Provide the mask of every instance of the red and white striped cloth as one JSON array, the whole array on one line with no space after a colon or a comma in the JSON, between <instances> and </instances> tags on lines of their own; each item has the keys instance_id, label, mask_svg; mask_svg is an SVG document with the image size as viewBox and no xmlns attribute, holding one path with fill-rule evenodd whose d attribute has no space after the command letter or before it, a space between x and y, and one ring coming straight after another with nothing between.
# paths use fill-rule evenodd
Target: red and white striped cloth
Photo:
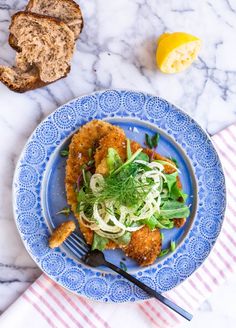
<instances>
[{"instance_id":1,"label":"red and white striped cloth","mask_svg":"<svg viewBox=\"0 0 236 328\"><path fill-rule=\"evenodd\" d=\"M138 303L114 304L106 304L93 301L75 295L67 291L56 284L43 274L22 296L1 315L0 320L0 324L1 328L7 328L15 326L20 327L30 327L33 323L34 328L54 327L59 328L71 328L75 327L82 328L108 328L133 327L140 328L151 327L160 328L173 327L178 325L182 322L182 318L154 299ZM236 240L232 237L236 231L236 223L235 219L236 211L234 204L236 204L235 188L236 182L236 178L234 173L236 166L233 159L236 155L236 124L213 136L213 141L217 149L225 170L226 178L228 203L224 222L221 233L210 255L201 267L188 279L171 291L166 293L168 297L187 310L192 312L215 290L217 286L224 282L231 273L236 271Z\"/></svg>"}]
</instances>

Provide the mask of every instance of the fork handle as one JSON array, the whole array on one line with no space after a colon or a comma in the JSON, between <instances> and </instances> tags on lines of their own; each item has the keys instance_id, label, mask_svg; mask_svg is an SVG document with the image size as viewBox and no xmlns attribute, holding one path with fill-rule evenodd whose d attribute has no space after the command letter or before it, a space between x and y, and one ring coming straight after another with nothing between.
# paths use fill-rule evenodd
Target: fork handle
<instances>
[{"instance_id":1,"label":"fork handle","mask_svg":"<svg viewBox=\"0 0 236 328\"><path fill-rule=\"evenodd\" d=\"M193 316L189 313L177 305L173 302L143 283L134 277L118 267L111 263L106 261L104 265L108 267L136 285L150 295L154 297L180 315L189 321L191 320Z\"/></svg>"}]
</instances>

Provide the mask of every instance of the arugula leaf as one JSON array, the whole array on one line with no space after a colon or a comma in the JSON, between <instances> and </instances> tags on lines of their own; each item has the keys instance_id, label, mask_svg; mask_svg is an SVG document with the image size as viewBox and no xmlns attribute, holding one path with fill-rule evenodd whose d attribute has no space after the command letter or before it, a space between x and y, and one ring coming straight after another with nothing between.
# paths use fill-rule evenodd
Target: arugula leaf
<instances>
[{"instance_id":1,"label":"arugula leaf","mask_svg":"<svg viewBox=\"0 0 236 328\"><path fill-rule=\"evenodd\" d=\"M113 148L108 148L107 160L107 164L109 169L109 172L111 172L115 170L123 164L123 163L117 151Z\"/></svg>"},{"instance_id":2,"label":"arugula leaf","mask_svg":"<svg viewBox=\"0 0 236 328\"><path fill-rule=\"evenodd\" d=\"M157 147L160 136L157 132L152 138L151 140L152 142L152 148L156 148Z\"/></svg>"},{"instance_id":3,"label":"arugula leaf","mask_svg":"<svg viewBox=\"0 0 236 328\"><path fill-rule=\"evenodd\" d=\"M160 229L172 229L174 227L174 223L173 220L165 219L164 219L160 217L161 218L158 218L156 223L156 227Z\"/></svg>"},{"instance_id":4,"label":"arugula leaf","mask_svg":"<svg viewBox=\"0 0 236 328\"><path fill-rule=\"evenodd\" d=\"M69 150L67 149L63 149L65 150L61 150L60 153L61 157L67 157L69 153Z\"/></svg>"},{"instance_id":5,"label":"arugula leaf","mask_svg":"<svg viewBox=\"0 0 236 328\"><path fill-rule=\"evenodd\" d=\"M171 192L173 186L176 182L176 179L178 175L178 172L175 172L171 174L165 174L166 181L165 182L167 185L169 193Z\"/></svg>"},{"instance_id":6,"label":"arugula leaf","mask_svg":"<svg viewBox=\"0 0 236 328\"><path fill-rule=\"evenodd\" d=\"M177 201L171 200L167 200L162 206L160 210L160 216L164 218L170 219L177 218L186 218L189 216L190 212L189 207L187 206L183 203Z\"/></svg>"},{"instance_id":7,"label":"arugula leaf","mask_svg":"<svg viewBox=\"0 0 236 328\"><path fill-rule=\"evenodd\" d=\"M172 186L171 190L170 195L169 195L171 199L178 200L180 198L182 198L184 202L185 202L188 196L187 194L183 192L183 190L178 188L177 186L177 182Z\"/></svg>"},{"instance_id":8,"label":"arugula leaf","mask_svg":"<svg viewBox=\"0 0 236 328\"><path fill-rule=\"evenodd\" d=\"M151 216L150 218L143 220L143 224L147 225L150 229L151 230L152 230L157 226L158 222L157 218L155 216Z\"/></svg>"},{"instance_id":9,"label":"arugula leaf","mask_svg":"<svg viewBox=\"0 0 236 328\"><path fill-rule=\"evenodd\" d=\"M106 246L109 241L107 238L102 237L96 233L94 232L92 247L92 250L98 249L98 250L102 251L104 250Z\"/></svg>"},{"instance_id":10,"label":"arugula leaf","mask_svg":"<svg viewBox=\"0 0 236 328\"><path fill-rule=\"evenodd\" d=\"M124 235L123 235L120 237L116 239L115 240L116 243L124 245L128 245L130 243L131 237L131 233L129 232L125 232Z\"/></svg>"},{"instance_id":11,"label":"arugula leaf","mask_svg":"<svg viewBox=\"0 0 236 328\"><path fill-rule=\"evenodd\" d=\"M78 203L82 202L85 198L86 193L85 192L83 188L82 187L78 193L77 191L76 198L77 196L77 201Z\"/></svg>"},{"instance_id":12,"label":"arugula leaf","mask_svg":"<svg viewBox=\"0 0 236 328\"><path fill-rule=\"evenodd\" d=\"M136 157L135 161L136 160L142 160L148 162L149 162L149 156L146 154L142 152Z\"/></svg>"}]
</instances>

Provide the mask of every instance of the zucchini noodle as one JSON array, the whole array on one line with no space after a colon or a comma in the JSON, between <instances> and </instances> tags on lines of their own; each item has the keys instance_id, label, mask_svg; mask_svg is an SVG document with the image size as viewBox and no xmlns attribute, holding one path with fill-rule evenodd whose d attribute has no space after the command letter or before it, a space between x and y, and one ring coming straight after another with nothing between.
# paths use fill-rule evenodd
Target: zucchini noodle
<instances>
[{"instance_id":1,"label":"zucchini noodle","mask_svg":"<svg viewBox=\"0 0 236 328\"><path fill-rule=\"evenodd\" d=\"M96 200L91 209L91 215L89 216L85 214L84 210L80 211L80 218L83 222L83 224L93 230L102 237L112 239L116 239L122 236L127 232L135 232L143 227L142 221L151 217L156 213L160 213L161 199L161 194L163 186L163 182L165 182L165 175L163 174L164 166L160 163L154 161L150 163L142 160L134 160L133 163L139 164L139 168L138 173L134 177L135 182L140 189L146 196L135 207L130 207L120 204L112 199L100 201ZM102 174L93 174L90 180L90 188L93 195L97 196L102 192L105 187L105 180ZM82 200L81 205L85 205Z\"/></svg>"}]
</instances>

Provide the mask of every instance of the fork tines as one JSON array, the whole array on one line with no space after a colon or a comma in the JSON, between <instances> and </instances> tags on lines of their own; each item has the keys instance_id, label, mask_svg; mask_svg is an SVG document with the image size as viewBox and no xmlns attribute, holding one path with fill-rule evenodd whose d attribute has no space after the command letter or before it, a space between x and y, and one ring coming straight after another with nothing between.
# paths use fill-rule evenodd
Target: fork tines
<instances>
[{"instance_id":1,"label":"fork tines","mask_svg":"<svg viewBox=\"0 0 236 328\"><path fill-rule=\"evenodd\" d=\"M64 243L74 254L80 258L84 256L90 249L90 248L86 243L82 237L75 233L72 233L67 239Z\"/></svg>"}]
</instances>

